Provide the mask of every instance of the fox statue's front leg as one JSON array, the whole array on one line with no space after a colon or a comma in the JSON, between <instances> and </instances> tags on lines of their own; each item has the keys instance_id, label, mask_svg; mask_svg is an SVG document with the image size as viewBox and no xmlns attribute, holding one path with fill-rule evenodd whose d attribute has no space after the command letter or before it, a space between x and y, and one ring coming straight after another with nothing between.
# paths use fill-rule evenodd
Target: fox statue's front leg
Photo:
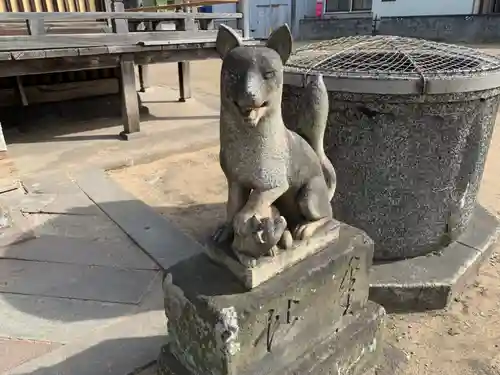
<instances>
[{"instance_id":1,"label":"fox statue's front leg","mask_svg":"<svg viewBox=\"0 0 500 375\"><path fill-rule=\"evenodd\" d=\"M285 193L290 186L286 183L274 188L266 190L260 190L256 189L252 190L244 207L234 216L233 227L235 234L240 235L244 235L248 234L249 220L260 213L265 212L270 210L273 203Z\"/></svg>"},{"instance_id":2,"label":"fox statue's front leg","mask_svg":"<svg viewBox=\"0 0 500 375\"><path fill-rule=\"evenodd\" d=\"M244 188L241 184L234 182L228 180L228 197L226 205L226 221L222 226L218 228L213 237L214 241L218 243L222 243L232 241L234 234L233 222L238 213L245 207L250 194L250 189Z\"/></svg>"}]
</instances>

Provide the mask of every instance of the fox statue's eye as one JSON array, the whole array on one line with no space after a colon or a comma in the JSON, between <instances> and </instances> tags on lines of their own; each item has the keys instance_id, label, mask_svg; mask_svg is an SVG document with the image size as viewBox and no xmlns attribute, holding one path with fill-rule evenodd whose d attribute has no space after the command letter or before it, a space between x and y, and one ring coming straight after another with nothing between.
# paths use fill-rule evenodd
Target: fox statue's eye
<instances>
[{"instance_id":1,"label":"fox statue's eye","mask_svg":"<svg viewBox=\"0 0 500 375\"><path fill-rule=\"evenodd\" d=\"M275 72L273 71L269 71L264 73L264 78L267 79L271 79L275 77Z\"/></svg>"}]
</instances>

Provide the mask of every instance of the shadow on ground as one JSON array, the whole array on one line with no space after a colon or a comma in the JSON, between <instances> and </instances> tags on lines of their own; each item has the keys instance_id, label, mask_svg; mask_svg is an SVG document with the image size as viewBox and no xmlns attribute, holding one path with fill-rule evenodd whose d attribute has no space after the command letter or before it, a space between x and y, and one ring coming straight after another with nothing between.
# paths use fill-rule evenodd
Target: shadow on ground
<instances>
[{"instance_id":1,"label":"shadow on ground","mask_svg":"<svg viewBox=\"0 0 500 375\"><path fill-rule=\"evenodd\" d=\"M23 212L33 224L35 237L7 247L0 251L0 310L10 309L4 322L6 328L14 331L27 324L55 329L52 324L88 322L132 315L150 310L163 310L161 287L161 260L154 258L159 254L152 254L142 249L95 205L89 206L83 205L64 211L64 202L57 206L54 202L46 204L40 203L34 204L24 203ZM223 203L181 207L159 207L153 209L165 218L165 231L174 235L179 227L194 241L205 244L223 219L225 210ZM148 225L134 219L136 202L132 201L106 202L106 209L129 215L136 225L137 233L142 231L147 235ZM173 264L190 250L173 247L171 251ZM169 261L169 244L165 243L166 249L160 248L160 255ZM158 241L157 233L151 233L152 241ZM171 244L177 240L164 237Z\"/></svg>"},{"instance_id":2,"label":"shadow on ground","mask_svg":"<svg viewBox=\"0 0 500 375\"><path fill-rule=\"evenodd\" d=\"M166 339L165 336L153 336L149 337L138 337L106 340L79 353L64 360L58 364L42 368L25 374L26 375L68 375L88 373L103 374L111 373L116 374L138 374L141 368L137 369L137 363L143 363L143 369L152 365L151 354L155 352L159 353L161 346L165 344Z\"/></svg>"},{"instance_id":3,"label":"shadow on ground","mask_svg":"<svg viewBox=\"0 0 500 375\"><path fill-rule=\"evenodd\" d=\"M8 144L25 143L53 142L84 141L118 139L119 131L114 134L100 134L74 135L72 134L122 126L120 95L107 95L105 96L79 99L68 101L52 103L33 104L27 107L13 107L1 112L0 119ZM171 103L178 101L143 101L140 109L142 122L161 120L187 121L200 119L215 120L219 116L155 116L149 113L148 105L152 104Z\"/></svg>"}]
</instances>

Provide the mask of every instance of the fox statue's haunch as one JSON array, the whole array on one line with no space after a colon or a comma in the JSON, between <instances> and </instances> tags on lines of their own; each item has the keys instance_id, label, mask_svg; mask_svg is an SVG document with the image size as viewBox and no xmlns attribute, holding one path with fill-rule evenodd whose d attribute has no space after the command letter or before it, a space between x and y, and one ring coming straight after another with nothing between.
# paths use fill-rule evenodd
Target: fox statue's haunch
<instances>
[{"instance_id":1,"label":"fox statue's haunch","mask_svg":"<svg viewBox=\"0 0 500 375\"><path fill-rule=\"evenodd\" d=\"M275 244L282 248L290 248L293 242L308 239L333 222L330 202L335 191L336 181L334 169L324 152L323 141L328 112L328 94L321 76L314 78L306 89L307 94L304 98L299 134L287 129L282 119L281 110L284 65L292 52L292 37L288 26L284 25L271 34L265 46L243 46L239 36L229 27L222 25L219 30L215 47L223 60L221 75L220 150L220 163L228 183L227 217L226 224L215 233L214 239L219 242L233 240L233 250L256 258L270 252Z\"/></svg>"}]
</instances>

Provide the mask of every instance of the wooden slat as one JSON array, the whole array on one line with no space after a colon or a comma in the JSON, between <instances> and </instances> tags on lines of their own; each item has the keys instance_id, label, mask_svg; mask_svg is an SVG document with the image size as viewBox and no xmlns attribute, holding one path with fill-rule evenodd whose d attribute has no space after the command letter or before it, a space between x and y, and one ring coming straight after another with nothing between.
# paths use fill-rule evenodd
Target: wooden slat
<instances>
[{"instance_id":1,"label":"wooden slat","mask_svg":"<svg viewBox=\"0 0 500 375\"><path fill-rule=\"evenodd\" d=\"M99 72L96 69L91 71L84 71L78 72L90 77L89 80L74 82L55 83L38 84L34 86L25 86L25 90L27 99L30 104L39 103L57 102L71 100L86 97L90 95L105 95L118 93L118 82L117 78L111 78L101 79L93 73ZM19 99L15 89L0 89L0 108L19 104Z\"/></svg>"},{"instance_id":2,"label":"wooden slat","mask_svg":"<svg viewBox=\"0 0 500 375\"><path fill-rule=\"evenodd\" d=\"M6 1L8 0L0 0L0 12L6 12L7 10L7 6Z\"/></svg>"},{"instance_id":3,"label":"wooden slat","mask_svg":"<svg viewBox=\"0 0 500 375\"><path fill-rule=\"evenodd\" d=\"M41 61L25 60L17 61L14 64L8 61L6 62L0 61L0 77L9 77L19 75L26 75L52 73L76 70L82 70L102 68L114 68L118 66L119 62L119 57L116 55L104 55L106 56L93 57L95 56L88 57L64 58L39 60Z\"/></svg>"},{"instance_id":4,"label":"wooden slat","mask_svg":"<svg viewBox=\"0 0 500 375\"><path fill-rule=\"evenodd\" d=\"M58 8L56 13L59 12L65 12L66 10L64 0L57 0L57 8ZM1 20L1 16L0 14L0 18Z\"/></svg>"},{"instance_id":5,"label":"wooden slat","mask_svg":"<svg viewBox=\"0 0 500 375\"><path fill-rule=\"evenodd\" d=\"M49 12L54 12L54 5L53 0L45 0L46 5L48 13Z\"/></svg>"},{"instance_id":6,"label":"wooden slat","mask_svg":"<svg viewBox=\"0 0 500 375\"><path fill-rule=\"evenodd\" d=\"M48 22L44 24L45 33L50 34L78 34L101 33L103 32L110 33L111 29L106 21L68 21L66 22ZM28 35L28 29L25 22L7 22L5 23L0 23L0 37L5 36Z\"/></svg>"},{"instance_id":7,"label":"wooden slat","mask_svg":"<svg viewBox=\"0 0 500 375\"><path fill-rule=\"evenodd\" d=\"M22 5L24 13L25 12L30 12L32 11L31 7L30 0L22 0Z\"/></svg>"},{"instance_id":8,"label":"wooden slat","mask_svg":"<svg viewBox=\"0 0 500 375\"><path fill-rule=\"evenodd\" d=\"M96 12L97 9L96 4L96 0L88 0L89 4L89 8L88 11L92 12Z\"/></svg>"},{"instance_id":9,"label":"wooden slat","mask_svg":"<svg viewBox=\"0 0 500 375\"><path fill-rule=\"evenodd\" d=\"M44 11L43 6L43 4L41 0L34 0L35 7L35 11L38 12L42 12Z\"/></svg>"},{"instance_id":10,"label":"wooden slat","mask_svg":"<svg viewBox=\"0 0 500 375\"><path fill-rule=\"evenodd\" d=\"M75 0L66 0L67 8L68 11L71 12L76 12Z\"/></svg>"},{"instance_id":11,"label":"wooden slat","mask_svg":"<svg viewBox=\"0 0 500 375\"><path fill-rule=\"evenodd\" d=\"M4 36L0 37L0 51L12 51L39 50L63 48L78 47L105 46L116 46L125 45L132 46L141 43L155 42L162 44L182 43L197 42L215 41L217 34L217 30L200 30L195 32L183 31L145 32L133 32L125 34L99 33L100 34L64 35L49 35L15 36Z\"/></svg>"},{"instance_id":12,"label":"wooden slat","mask_svg":"<svg viewBox=\"0 0 500 375\"><path fill-rule=\"evenodd\" d=\"M115 54L114 55L80 56L36 60L0 61L0 77L10 77L18 75L27 75L52 73L93 69L112 68L118 67L119 61L119 55ZM172 63L182 61L187 61L213 59L218 57L215 47L215 43L207 43L207 48L196 48L181 50L175 49L171 50L167 50L161 47L154 51L135 53L135 64Z\"/></svg>"},{"instance_id":13,"label":"wooden slat","mask_svg":"<svg viewBox=\"0 0 500 375\"><path fill-rule=\"evenodd\" d=\"M11 11L14 12L18 12L20 11L19 6L17 0L5 0L10 2ZM4 14L8 14L10 13L6 13Z\"/></svg>"},{"instance_id":14,"label":"wooden slat","mask_svg":"<svg viewBox=\"0 0 500 375\"><path fill-rule=\"evenodd\" d=\"M81 12L85 12L89 10L87 9L86 8L86 4L85 0L77 0L78 7L78 11Z\"/></svg>"},{"instance_id":15,"label":"wooden slat","mask_svg":"<svg viewBox=\"0 0 500 375\"><path fill-rule=\"evenodd\" d=\"M164 21L184 19L238 19L242 18L242 13L193 13L171 12L51 12L25 12L17 13L7 12L5 13L0 13L0 22L11 21L23 21L35 19L42 19L45 21L58 21L81 20L121 19L138 20L159 20ZM57 0L58 7L62 6L64 10L63 0ZM16 2L11 0L13 5Z\"/></svg>"},{"instance_id":16,"label":"wooden slat","mask_svg":"<svg viewBox=\"0 0 500 375\"><path fill-rule=\"evenodd\" d=\"M230 4L234 4L238 3L238 0L191 0L191 1L187 0L180 4L171 4L155 6L151 6L139 8L130 8L125 11L130 12L150 12L159 10L163 10L176 9L183 6L197 6L195 7L207 5Z\"/></svg>"}]
</instances>

